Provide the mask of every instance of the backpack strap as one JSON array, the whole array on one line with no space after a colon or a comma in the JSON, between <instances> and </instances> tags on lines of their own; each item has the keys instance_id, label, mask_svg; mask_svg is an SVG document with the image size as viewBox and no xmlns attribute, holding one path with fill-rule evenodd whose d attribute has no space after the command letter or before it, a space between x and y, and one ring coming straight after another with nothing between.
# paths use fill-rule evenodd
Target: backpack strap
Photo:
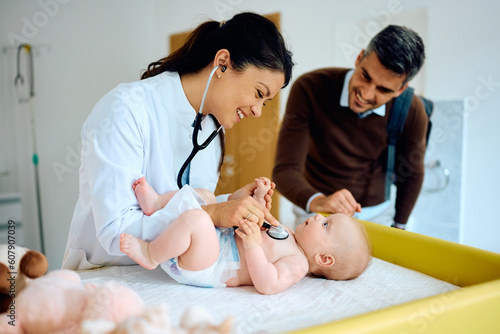
<instances>
[{"instance_id":1,"label":"backpack strap","mask_svg":"<svg viewBox=\"0 0 500 334\"><path fill-rule=\"evenodd\" d=\"M386 129L388 134L388 151L385 188L385 200L390 200L390 189L395 177L394 169L395 161L395 146L403 130L404 125L413 97L414 89L408 86L403 93L395 99L392 108Z\"/></svg>"},{"instance_id":2,"label":"backpack strap","mask_svg":"<svg viewBox=\"0 0 500 334\"><path fill-rule=\"evenodd\" d=\"M426 113L428 117L428 125L426 135L426 145L428 143L432 126L431 118L433 111L434 107L434 103L430 100L426 98L422 97L420 97L421 101L423 102Z\"/></svg>"}]
</instances>

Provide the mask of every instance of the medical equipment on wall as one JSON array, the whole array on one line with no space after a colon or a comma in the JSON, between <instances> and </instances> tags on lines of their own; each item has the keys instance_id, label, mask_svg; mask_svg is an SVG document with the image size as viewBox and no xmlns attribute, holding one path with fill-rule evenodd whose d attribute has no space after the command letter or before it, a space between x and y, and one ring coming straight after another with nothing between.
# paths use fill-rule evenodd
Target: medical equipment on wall
<instances>
[{"instance_id":1,"label":"medical equipment on wall","mask_svg":"<svg viewBox=\"0 0 500 334\"><path fill-rule=\"evenodd\" d=\"M14 83L17 87L19 82L22 86L24 83L24 78L21 73L20 65L21 51L24 49L28 55L29 59L29 73L30 89L29 98L34 97L35 93L34 88L34 70L33 54L31 45L27 44L20 44L18 48L16 57L17 61L17 71Z\"/></svg>"},{"instance_id":2,"label":"medical equipment on wall","mask_svg":"<svg viewBox=\"0 0 500 334\"><path fill-rule=\"evenodd\" d=\"M24 98L21 96L18 101L20 103L29 103L29 120L31 129L32 145L32 162L34 167L35 187L38 219L40 238L40 248L42 253L45 253L43 227L41 197L39 177L39 159L37 147L35 127L34 106L34 98L35 94L34 83L34 69L33 46L29 44L20 44L17 48L17 53L16 57L17 63L17 72L14 81L14 86L21 88L25 82L23 75L21 73L21 55L23 50L25 51L28 57L28 74L27 76L29 80L29 93L28 97Z\"/></svg>"},{"instance_id":3,"label":"medical equipment on wall","mask_svg":"<svg viewBox=\"0 0 500 334\"><path fill-rule=\"evenodd\" d=\"M202 113L205 100L211 80L216 70L222 66L215 66L212 70L209 76L202 99L201 103L200 108L195 118L192 138L193 148L190 154L186 160L181 167L178 174L177 180L177 184L180 190L183 186L182 182L182 178L188 166L191 162L195 155L201 150L205 149L213 140L217 136L219 132L222 128L222 125L216 130L200 145L197 140L199 131L201 130L201 122L204 117L203 113ZM223 72L227 69L224 65L221 70Z\"/></svg>"},{"instance_id":4,"label":"medical equipment on wall","mask_svg":"<svg viewBox=\"0 0 500 334\"><path fill-rule=\"evenodd\" d=\"M438 193L442 192L447 189L450 182L450 172L448 168L444 167L439 159L435 159L425 164L426 169L425 174L426 179L424 179L424 183L422 188L425 192L430 193ZM434 186L428 186L425 181L429 178L434 182Z\"/></svg>"}]
</instances>

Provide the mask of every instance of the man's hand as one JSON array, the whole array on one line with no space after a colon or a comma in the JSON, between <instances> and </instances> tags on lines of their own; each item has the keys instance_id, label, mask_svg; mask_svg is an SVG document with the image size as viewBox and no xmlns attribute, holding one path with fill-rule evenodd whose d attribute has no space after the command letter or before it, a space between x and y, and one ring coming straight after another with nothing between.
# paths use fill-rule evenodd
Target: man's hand
<instances>
[{"instance_id":1,"label":"man's hand","mask_svg":"<svg viewBox=\"0 0 500 334\"><path fill-rule=\"evenodd\" d=\"M311 201L309 210L313 212L336 213L342 213L351 216L353 216L355 212L361 212L361 205L356 201L351 192L346 189L342 189L329 196L322 195L318 196Z\"/></svg>"}]
</instances>

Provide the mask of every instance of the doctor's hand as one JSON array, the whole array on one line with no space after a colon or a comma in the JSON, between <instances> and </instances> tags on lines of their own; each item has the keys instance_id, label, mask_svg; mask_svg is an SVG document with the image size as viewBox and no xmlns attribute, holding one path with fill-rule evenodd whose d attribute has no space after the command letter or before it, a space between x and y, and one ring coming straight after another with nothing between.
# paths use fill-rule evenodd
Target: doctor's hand
<instances>
[{"instance_id":1,"label":"doctor's hand","mask_svg":"<svg viewBox=\"0 0 500 334\"><path fill-rule=\"evenodd\" d=\"M329 196L320 195L313 199L310 204L310 211L314 212L335 213L342 213L351 216L353 216L355 212L361 212L361 206L355 199L351 192L346 189L342 189Z\"/></svg>"},{"instance_id":2,"label":"doctor's hand","mask_svg":"<svg viewBox=\"0 0 500 334\"><path fill-rule=\"evenodd\" d=\"M235 226L240 227L240 223L245 219L261 227L265 220L274 226L278 226L279 222L273 217L267 208L260 204L251 196L245 196L224 202L206 205L201 208L209 214L215 226L222 227L233 227Z\"/></svg>"},{"instance_id":3,"label":"doctor's hand","mask_svg":"<svg viewBox=\"0 0 500 334\"><path fill-rule=\"evenodd\" d=\"M257 178L255 181L246 185L240 189L232 193L228 198L228 200L234 200L236 199L254 195L254 193L258 186L257 182ZM271 187L268 192L264 197L265 203L266 201L266 206L267 210L270 210L272 206L272 196L274 192L274 189L276 186L274 182L271 182ZM270 179L265 178L268 180Z\"/></svg>"}]
</instances>

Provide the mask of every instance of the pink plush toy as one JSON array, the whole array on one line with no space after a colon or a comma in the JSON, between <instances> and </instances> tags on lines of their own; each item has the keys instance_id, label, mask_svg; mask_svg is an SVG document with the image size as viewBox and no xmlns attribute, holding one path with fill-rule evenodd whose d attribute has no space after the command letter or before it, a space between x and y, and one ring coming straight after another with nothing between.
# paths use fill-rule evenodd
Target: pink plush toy
<instances>
[{"instance_id":1,"label":"pink plush toy","mask_svg":"<svg viewBox=\"0 0 500 334\"><path fill-rule=\"evenodd\" d=\"M113 282L107 282L101 285L93 284L82 285L79 275L75 272L67 270L58 270L36 279L32 280L28 286L15 298L13 306L8 312L0 315L0 333L32 333L36 334L53 333L80 333L81 325L83 321L92 321L100 319L117 324L130 317L138 315L143 311L144 305L141 299L135 292L128 288Z\"/></svg>"}]
</instances>

